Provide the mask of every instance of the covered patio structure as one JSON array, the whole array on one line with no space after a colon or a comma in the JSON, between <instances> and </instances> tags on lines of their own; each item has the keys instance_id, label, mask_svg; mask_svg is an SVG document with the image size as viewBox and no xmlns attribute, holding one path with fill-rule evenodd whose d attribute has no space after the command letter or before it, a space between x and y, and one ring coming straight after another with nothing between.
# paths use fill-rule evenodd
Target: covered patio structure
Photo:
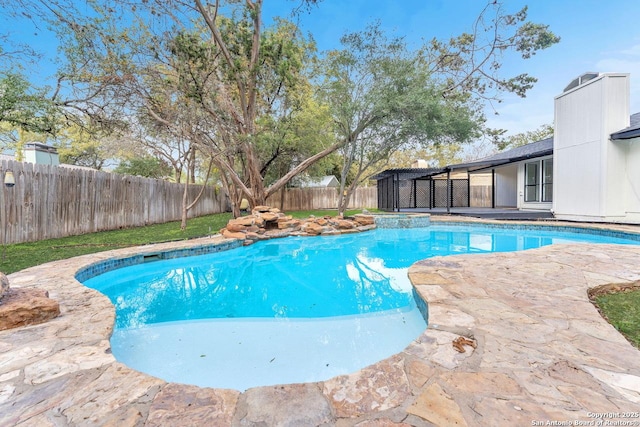
<instances>
[{"instance_id":1,"label":"covered patio structure","mask_svg":"<svg viewBox=\"0 0 640 427\"><path fill-rule=\"evenodd\" d=\"M485 218L522 219L552 218L550 198L547 203L530 203L531 194L543 187L551 198L551 182L538 183L540 173L534 176L531 171L542 171L542 159L549 159L553 153L553 137L543 140L508 150L476 161L451 165L441 168L411 168L389 169L375 176L378 190L378 209L391 212L423 212L465 215Z\"/></svg>"},{"instance_id":2,"label":"covered patio structure","mask_svg":"<svg viewBox=\"0 0 640 427\"><path fill-rule=\"evenodd\" d=\"M469 192L469 180L466 172L453 175L448 168L401 168L399 169L388 169L373 178L377 180L378 198L378 206L380 210L397 212L409 210L430 210L438 208L470 207Z\"/></svg>"}]
</instances>

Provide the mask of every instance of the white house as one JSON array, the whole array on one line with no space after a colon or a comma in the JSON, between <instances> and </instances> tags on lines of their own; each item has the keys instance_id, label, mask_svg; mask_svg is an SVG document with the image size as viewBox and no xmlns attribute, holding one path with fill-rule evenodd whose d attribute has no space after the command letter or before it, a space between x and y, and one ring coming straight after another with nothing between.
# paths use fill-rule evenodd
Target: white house
<instances>
[{"instance_id":1,"label":"white house","mask_svg":"<svg viewBox=\"0 0 640 427\"><path fill-rule=\"evenodd\" d=\"M22 158L24 162L37 164L52 165L60 165L59 156L56 148L40 142L27 142L22 149ZM0 160L16 160L15 155L10 155L0 154Z\"/></svg>"},{"instance_id":2,"label":"white house","mask_svg":"<svg viewBox=\"0 0 640 427\"><path fill-rule=\"evenodd\" d=\"M330 175L317 178L305 176L298 179L297 182L297 186L305 188L336 188L340 186L340 183L334 175Z\"/></svg>"},{"instance_id":3,"label":"white house","mask_svg":"<svg viewBox=\"0 0 640 427\"><path fill-rule=\"evenodd\" d=\"M25 162L33 163L37 164L56 165L60 164L58 153L56 148L43 143L35 142L29 142L24 145L23 152L23 158Z\"/></svg>"},{"instance_id":4,"label":"white house","mask_svg":"<svg viewBox=\"0 0 640 427\"><path fill-rule=\"evenodd\" d=\"M629 115L630 94L629 73L586 73L572 81L555 100L554 137L509 150L472 162L447 166L417 178L409 177L406 183L396 177L393 182L390 174L383 173L378 175L379 205L381 209L397 210L424 207L443 207L430 201L436 200L436 179L445 177L448 181L445 200L447 209L466 195L469 201L470 186L475 176L489 177L491 192L491 207L543 212L552 212L555 217L562 220L640 224L640 113ZM422 193L429 203L419 200ZM475 207L469 202L466 207ZM459 178L465 172L467 177Z\"/></svg>"}]
</instances>

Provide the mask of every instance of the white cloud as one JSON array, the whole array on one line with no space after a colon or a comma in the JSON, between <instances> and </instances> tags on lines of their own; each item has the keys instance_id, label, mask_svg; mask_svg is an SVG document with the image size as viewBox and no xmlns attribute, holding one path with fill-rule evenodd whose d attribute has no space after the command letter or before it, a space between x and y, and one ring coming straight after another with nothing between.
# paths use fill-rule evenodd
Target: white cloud
<instances>
[{"instance_id":1,"label":"white cloud","mask_svg":"<svg viewBox=\"0 0 640 427\"><path fill-rule=\"evenodd\" d=\"M630 47L630 48L622 50L619 53L626 55L635 56L640 56L640 44L636 44L636 45Z\"/></svg>"}]
</instances>

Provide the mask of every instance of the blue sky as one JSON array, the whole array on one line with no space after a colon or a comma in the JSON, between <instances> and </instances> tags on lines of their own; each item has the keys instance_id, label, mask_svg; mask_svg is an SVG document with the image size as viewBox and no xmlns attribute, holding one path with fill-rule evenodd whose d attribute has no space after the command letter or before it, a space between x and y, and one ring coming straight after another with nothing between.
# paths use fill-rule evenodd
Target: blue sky
<instances>
[{"instance_id":1,"label":"blue sky","mask_svg":"<svg viewBox=\"0 0 640 427\"><path fill-rule=\"evenodd\" d=\"M546 24L561 38L561 42L528 60L523 60L516 57L506 57L504 61L504 76L510 76L526 72L538 78L538 83L525 99L514 96L505 96L503 103L495 105L497 116L490 108L487 113L490 126L507 129L511 134L535 129L541 125L553 122L553 100L572 79L587 71L631 72L631 113L640 111L640 1L628 0L504 0L504 9L509 12L515 12L528 4L530 21ZM345 32L361 30L369 23L378 20L389 33L406 37L409 45L418 46L423 40L448 38L469 30L478 14L485 4L485 0L324 0L315 8L301 16L299 23L304 30L312 34L320 50L339 48L339 39ZM2 19L0 23L18 37L23 37L41 51L55 51L55 43L43 29L35 37L33 28ZM270 15L287 16L299 0L265 0L265 17L268 22ZM37 64L28 70L29 74L46 76L48 70L39 69ZM47 63L42 60L40 67Z\"/></svg>"}]
</instances>

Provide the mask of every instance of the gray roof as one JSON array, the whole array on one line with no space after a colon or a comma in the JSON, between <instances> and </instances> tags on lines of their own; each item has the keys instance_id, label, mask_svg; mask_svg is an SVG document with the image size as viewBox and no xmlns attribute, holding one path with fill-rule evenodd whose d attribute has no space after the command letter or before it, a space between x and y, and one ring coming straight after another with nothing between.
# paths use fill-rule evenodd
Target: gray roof
<instances>
[{"instance_id":1,"label":"gray roof","mask_svg":"<svg viewBox=\"0 0 640 427\"><path fill-rule=\"evenodd\" d=\"M480 169L519 161L534 158L545 156L553 154L553 136L543 140L531 143L498 153L488 157L471 162L452 165L448 166L449 169L462 169L464 168L476 170Z\"/></svg>"},{"instance_id":2,"label":"gray roof","mask_svg":"<svg viewBox=\"0 0 640 427\"><path fill-rule=\"evenodd\" d=\"M634 138L640 136L640 113L635 113L630 116L630 126L626 128L611 134L611 140L621 140Z\"/></svg>"},{"instance_id":3,"label":"gray roof","mask_svg":"<svg viewBox=\"0 0 640 427\"><path fill-rule=\"evenodd\" d=\"M373 176L372 179L380 180L381 179L387 178L390 176L397 175L399 180L408 180L422 177L428 175L433 175L447 171L441 168L396 168L394 169L388 169Z\"/></svg>"},{"instance_id":4,"label":"gray roof","mask_svg":"<svg viewBox=\"0 0 640 427\"><path fill-rule=\"evenodd\" d=\"M444 173L451 170L462 169L477 170L509 163L527 159L545 156L553 153L553 137L507 150L473 162L450 165L443 168L408 168L388 169L372 177L372 179L380 180L393 175L398 175L398 179L403 180L410 180L420 178L426 178Z\"/></svg>"},{"instance_id":5,"label":"gray roof","mask_svg":"<svg viewBox=\"0 0 640 427\"><path fill-rule=\"evenodd\" d=\"M483 169L534 158L546 156L553 154L553 137L545 139L508 150L494 154L485 158L470 162L451 165L441 169L437 168L411 168L389 169L374 176L373 179L382 179L394 174L399 174L400 179L408 179L425 178L443 173L451 170L460 169L467 169L471 171ZM640 112L630 116L630 126L612 134L610 139L615 140L628 139L640 137Z\"/></svg>"}]
</instances>

